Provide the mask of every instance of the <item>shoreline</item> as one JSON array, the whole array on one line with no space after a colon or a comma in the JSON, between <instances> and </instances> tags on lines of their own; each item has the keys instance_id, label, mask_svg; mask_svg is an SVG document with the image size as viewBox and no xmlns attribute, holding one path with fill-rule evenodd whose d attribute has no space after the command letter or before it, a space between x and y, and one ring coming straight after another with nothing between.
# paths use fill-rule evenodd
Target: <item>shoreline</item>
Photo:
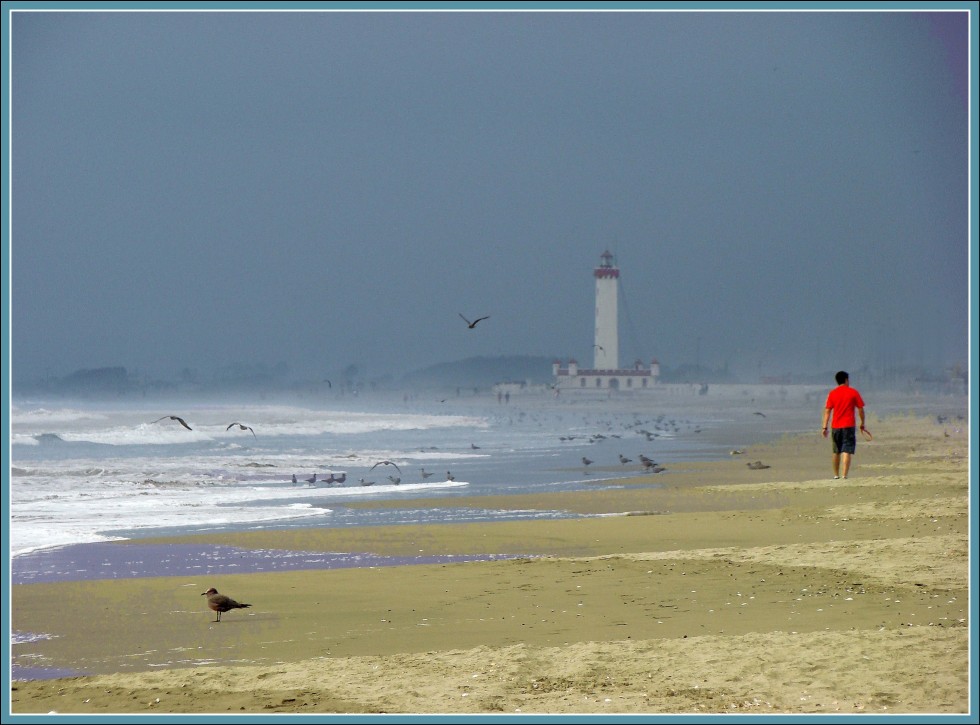
<instances>
[{"instance_id":1,"label":"shoreline","mask_svg":"<svg viewBox=\"0 0 980 725\"><path fill-rule=\"evenodd\" d=\"M194 545L318 552L353 552L389 557L510 556L501 560L209 575L205 574L14 585L13 629L53 637L12 646L14 662L24 666L91 672L91 676L14 682L11 712L499 713L780 712L965 713L969 700L968 643L969 590L968 431L948 433L930 419L895 416L874 421L875 442L860 444L850 479L831 481L829 444L818 436L788 436L725 462L676 464L654 489L641 476L617 489L494 497L496 508L570 510L588 515L582 518L245 532L138 540L140 546ZM209 585L253 607L232 611L216 624L199 596ZM772 466L755 472L744 465L749 457ZM485 501L460 497L452 505L486 506ZM440 505L434 498L413 505Z\"/></svg>"}]
</instances>

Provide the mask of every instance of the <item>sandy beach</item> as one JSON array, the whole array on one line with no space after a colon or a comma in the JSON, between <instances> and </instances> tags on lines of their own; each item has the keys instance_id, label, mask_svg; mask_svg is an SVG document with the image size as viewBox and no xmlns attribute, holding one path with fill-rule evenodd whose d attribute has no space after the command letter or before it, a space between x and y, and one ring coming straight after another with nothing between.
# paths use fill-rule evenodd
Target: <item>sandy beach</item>
<instances>
[{"instance_id":1,"label":"sandy beach","mask_svg":"<svg viewBox=\"0 0 980 725\"><path fill-rule=\"evenodd\" d=\"M12 682L11 713L238 714L675 714L684 713L965 714L970 712L968 422L904 416L870 417L874 441L860 442L849 479L832 480L829 443L816 432L750 448L726 461L676 464L659 477L638 475L616 489L493 498L494 508L564 510L593 515L587 518L442 525L297 529L147 540L139 544L209 543L247 548L402 555L509 555L509 559L442 564L26 584L11 588L14 631L47 633L51 638L12 646L18 665L86 672L86 676ZM218 624L200 593L212 587L252 607L226 612ZM453 506L486 506L480 497L453 498ZM745 464L757 459L770 467L753 471ZM363 502L362 506L405 505L397 502Z\"/></svg>"}]
</instances>

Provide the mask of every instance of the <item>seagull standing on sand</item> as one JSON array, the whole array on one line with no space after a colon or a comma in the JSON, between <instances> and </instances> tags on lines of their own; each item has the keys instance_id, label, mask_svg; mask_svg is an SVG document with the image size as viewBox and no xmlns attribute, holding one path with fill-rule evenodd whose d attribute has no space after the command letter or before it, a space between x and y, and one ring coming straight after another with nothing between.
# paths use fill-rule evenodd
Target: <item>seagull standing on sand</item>
<instances>
[{"instance_id":1,"label":"seagull standing on sand","mask_svg":"<svg viewBox=\"0 0 980 725\"><path fill-rule=\"evenodd\" d=\"M189 430L193 429L181 418L177 416L173 415L166 415L159 418L151 423L156 423L162 420L167 419L175 420L179 422L182 426Z\"/></svg>"},{"instance_id":2,"label":"seagull standing on sand","mask_svg":"<svg viewBox=\"0 0 980 725\"><path fill-rule=\"evenodd\" d=\"M240 603L224 595L219 594L216 589L212 587L201 594L207 597L207 604L210 609L216 613L216 622L221 622L221 613L238 608L249 608L252 604Z\"/></svg>"},{"instance_id":3,"label":"seagull standing on sand","mask_svg":"<svg viewBox=\"0 0 980 725\"><path fill-rule=\"evenodd\" d=\"M632 459L630 459L621 454L619 454L619 459L622 465L626 465L628 463L632 461Z\"/></svg>"}]
</instances>

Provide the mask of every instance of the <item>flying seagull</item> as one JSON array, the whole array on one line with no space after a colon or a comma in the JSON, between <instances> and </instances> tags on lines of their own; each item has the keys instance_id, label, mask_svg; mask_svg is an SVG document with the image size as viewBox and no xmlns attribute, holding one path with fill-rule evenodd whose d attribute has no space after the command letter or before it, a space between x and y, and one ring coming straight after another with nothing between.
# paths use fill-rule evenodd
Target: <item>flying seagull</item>
<instances>
[{"instance_id":1,"label":"flying seagull","mask_svg":"<svg viewBox=\"0 0 980 725\"><path fill-rule=\"evenodd\" d=\"M480 317L473 321L470 321L459 312L459 315L467 324L470 329L474 329L478 322L489 318L489 316Z\"/></svg>"},{"instance_id":2,"label":"flying seagull","mask_svg":"<svg viewBox=\"0 0 980 725\"><path fill-rule=\"evenodd\" d=\"M766 417L764 413L760 412L756 411L758 412L754 412L753 414L761 417Z\"/></svg>"},{"instance_id":3,"label":"flying seagull","mask_svg":"<svg viewBox=\"0 0 980 725\"><path fill-rule=\"evenodd\" d=\"M177 416L171 415L165 415L151 423L155 423L165 419L169 419L178 421L182 426L189 430L193 429L181 418Z\"/></svg>"},{"instance_id":4,"label":"flying seagull","mask_svg":"<svg viewBox=\"0 0 980 725\"><path fill-rule=\"evenodd\" d=\"M233 422L227 426L226 431L230 430L233 427L237 425L242 431L247 430L252 432L253 437L257 437L254 431L251 427L237 422Z\"/></svg>"},{"instance_id":5,"label":"flying seagull","mask_svg":"<svg viewBox=\"0 0 980 725\"><path fill-rule=\"evenodd\" d=\"M400 468L393 462L388 460L384 460L377 463L372 466L370 470L372 470L380 465L390 465L394 466L396 470L398 470L401 474Z\"/></svg>"}]
</instances>

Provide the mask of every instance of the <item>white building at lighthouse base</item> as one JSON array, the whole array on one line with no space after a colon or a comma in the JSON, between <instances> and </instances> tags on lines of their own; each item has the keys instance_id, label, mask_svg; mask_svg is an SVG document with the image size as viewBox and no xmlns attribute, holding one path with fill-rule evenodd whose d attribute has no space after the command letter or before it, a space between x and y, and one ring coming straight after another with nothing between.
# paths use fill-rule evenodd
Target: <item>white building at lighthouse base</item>
<instances>
[{"instance_id":1,"label":"white building at lighthouse base","mask_svg":"<svg viewBox=\"0 0 980 725\"><path fill-rule=\"evenodd\" d=\"M632 368L618 369L581 369L575 359L570 359L565 367L560 360L553 361L552 368L556 390L640 391L653 389L660 380L660 363L655 359L651 360L650 365L645 367L641 361L637 360Z\"/></svg>"}]
</instances>

